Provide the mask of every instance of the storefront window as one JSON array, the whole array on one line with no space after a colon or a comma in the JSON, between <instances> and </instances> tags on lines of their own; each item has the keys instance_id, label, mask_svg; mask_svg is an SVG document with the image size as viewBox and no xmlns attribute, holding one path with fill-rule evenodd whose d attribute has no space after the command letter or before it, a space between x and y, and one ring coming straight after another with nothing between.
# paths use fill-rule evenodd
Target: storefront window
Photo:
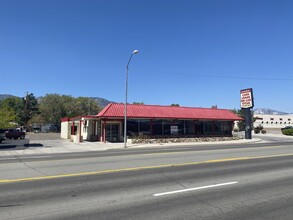
<instances>
[{"instance_id":1,"label":"storefront window","mask_svg":"<svg viewBox=\"0 0 293 220\"><path fill-rule=\"evenodd\" d=\"M173 122L172 126L177 126L174 128L176 128L178 136L179 135L184 135L184 120L173 120Z\"/></svg>"},{"instance_id":2,"label":"storefront window","mask_svg":"<svg viewBox=\"0 0 293 220\"><path fill-rule=\"evenodd\" d=\"M132 136L137 136L138 134L138 121L134 119L131 119L127 120L127 135Z\"/></svg>"},{"instance_id":3,"label":"storefront window","mask_svg":"<svg viewBox=\"0 0 293 220\"><path fill-rule=\"evenodd\" d=\"M153 120L153 135L162 135L162 129L163 131L162 126L162 120Z\"/></svg>"},{"instance_id":4,"label":"storefront window","mask_svg":"<svg viewBox=\"0 0 293 220\"><path fill-rule=\"evenodd\" d=\"M171 126L173 126L173 120L163 120L163 129L164 127L163 131L163 135L170 135L171 133Z\"/></svg>"},{"instance_id":5,"label":"storefront window","mask_svg":"<svg viewBox=\"0 0 293 220\"><path fill-rule=\"evenodd\" d=\"M222 131L223 126L223 122L221 121L215 121L214 123L215 129L214 133L216 134L214 135L222 135L223 133L223 129Z\"/></svg>"},{"instance_id":6,"label":"storefront window","mask_svg":"<svg viewBox=\"0 0 293 220\"><path fill-rule=\"evenodd\" d=\"M190 135L196 134L195 133L195 128L194 121L192 120L185 120L185 134Z\"/></svg>"},{"instance_id":7,"label":"storefront window","mask_svg":"<svg viewBox=\"0 0 293 220\"><path fill-rule=\"evenodd\" d=\"M150 135L150 120L144 119L146 120L142 119L139 119L141 120L138 120L139 131L139 135Z\"/></svg>"},{"instance_id":8,"label":"storefront window","mask_svg":"<svg viewBox=\"0 0 293 220\"><path fill-rule=\"evenodd\" d=\"M209 135L213 134L213 128L212 121L204 121L203 124L203 129L204 135Z\"/></svg>"},{"instance_id":9,"label":"storefront window","mask_svg":"<svg viewBox=\"0 0 293 220\"><path fill-rule=\"evenodd\" d=\"M127 127L128 135L132 136L145 135L150 135L150 120L145 119L129 119L127 122Z\"/></svg>"},{"instance_id":10,"label":"storefront window","mask_svg":"<svg viewBox=\"0 0 293 220\"><path fill-rule=\"evenodd\" d=\"M195 134L200 135L204 134L203 133L203 122L201 121L195 121Z\"/></svg>"}]
</instances>

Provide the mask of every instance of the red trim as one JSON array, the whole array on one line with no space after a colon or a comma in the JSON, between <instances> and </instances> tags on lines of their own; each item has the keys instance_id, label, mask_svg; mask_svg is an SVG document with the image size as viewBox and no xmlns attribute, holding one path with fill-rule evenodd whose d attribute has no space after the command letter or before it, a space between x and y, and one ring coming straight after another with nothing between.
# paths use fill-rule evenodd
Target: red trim
<instances>
[{"instance_id":1,"label":"red trim","mask_svg":"<svg viewBox=\"0 0 293 220\"><path fill-rule=\"evenodd\" d=\"M61 118L60 122L61 121L62 122L66 122L70 121L70 118L66 117L65 118Z\"/></svg>"},{"instance_id":2,"label":"red trim","mask_svg":"<svg viewBox=\"0 0 293 220\"><path fill-rule=\"evenodd\" d=\"M74 135L74 132L75 122L73 122L72 125L71 131L71 135Z\"/></svg>"}]
</instances>

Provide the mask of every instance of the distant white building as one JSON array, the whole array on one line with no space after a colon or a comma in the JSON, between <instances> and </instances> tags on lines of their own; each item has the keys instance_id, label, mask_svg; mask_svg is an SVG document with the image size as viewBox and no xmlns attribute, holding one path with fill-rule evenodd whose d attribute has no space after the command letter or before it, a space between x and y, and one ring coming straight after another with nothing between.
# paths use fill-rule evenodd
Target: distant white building
<instances>
[{"instance_id":1,"label":"distant white building","mask_svg":"<svg viewBox=\"0 0 293 220\"><path fill-rule=\"evenodd\" d=\"M293 126L293 114L280 115L270 114L254 114L254 120L255 118L254 127L261 125L262 125L264 129L269 128L282 128L288 126Z\"/></svg>"}]
</instances>

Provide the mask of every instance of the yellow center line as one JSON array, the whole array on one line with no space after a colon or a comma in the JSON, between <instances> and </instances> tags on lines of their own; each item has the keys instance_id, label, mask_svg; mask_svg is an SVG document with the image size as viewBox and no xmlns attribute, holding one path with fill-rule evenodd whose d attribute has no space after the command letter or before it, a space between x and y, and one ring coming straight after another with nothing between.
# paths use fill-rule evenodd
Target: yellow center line
<instances>
[{"instance_id":1,"label":"yellow center line","mask_svg":"<svg viewBox=\"0 0 293 220\"><path fill-rule=\"evenodd\" d=\"M257 159L271 158L280 157L293 156L293 154L278 154L276 155L252 156L250 157L228 158L211 160L210 160L195 162L180 163L174 164L167 164L148 166L126 168L107 170L98 171L86 172L76 173L66 174L62 174L47 176L31 177L27 178L11 179L0 179L0 183L11 183L15 182L34 181L39 180L54 179L68 177L76 177L88 175L93 175L106 174L122 172L131 171L137 171L151 169L155 169L173 167L187 166L192 165L196 165L212 163L218 163L232 161L248 160Z\"/></svg>"}]
</instances>

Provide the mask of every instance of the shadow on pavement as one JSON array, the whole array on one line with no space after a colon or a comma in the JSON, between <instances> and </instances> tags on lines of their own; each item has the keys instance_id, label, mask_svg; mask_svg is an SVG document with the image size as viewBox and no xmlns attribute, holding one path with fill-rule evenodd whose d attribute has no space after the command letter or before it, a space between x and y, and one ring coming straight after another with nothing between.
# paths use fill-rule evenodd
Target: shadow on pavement
<instances>
[{"instance_id":1,"label":"shadow on pavement","mask_svg":"<svg viewBox=\"0 0 293 220\"><path fill-rule=\"evenodd\" d=\"M16 148L17 146L18 145L5 144L1 144L0 146L0 150L3 149L7 149Z\"/></svg>"},{"instance_id":2,"label":"shadow on pavement","mask_svg":"<svg viewBox=\"0 0 293 220\"><path fill-rule=\"evenodd\" d=\"M35 143L30 143L30 139L12 140L5 139L0 145L0 150L18 150L27 148L32 147L32 148L43 147L43 144L37 142Z\"/></svg>"},{"instance_id":3,"label":"shadow on pavement","mask_svg":"<svg viewBox=\"0 0 293 220\"><path fill-rule=\"evenodd\" d=\"M30 143L22 145L25 147L43 147L43 144L37 143L28 144Z\"/></svg>"}]
</instances>

